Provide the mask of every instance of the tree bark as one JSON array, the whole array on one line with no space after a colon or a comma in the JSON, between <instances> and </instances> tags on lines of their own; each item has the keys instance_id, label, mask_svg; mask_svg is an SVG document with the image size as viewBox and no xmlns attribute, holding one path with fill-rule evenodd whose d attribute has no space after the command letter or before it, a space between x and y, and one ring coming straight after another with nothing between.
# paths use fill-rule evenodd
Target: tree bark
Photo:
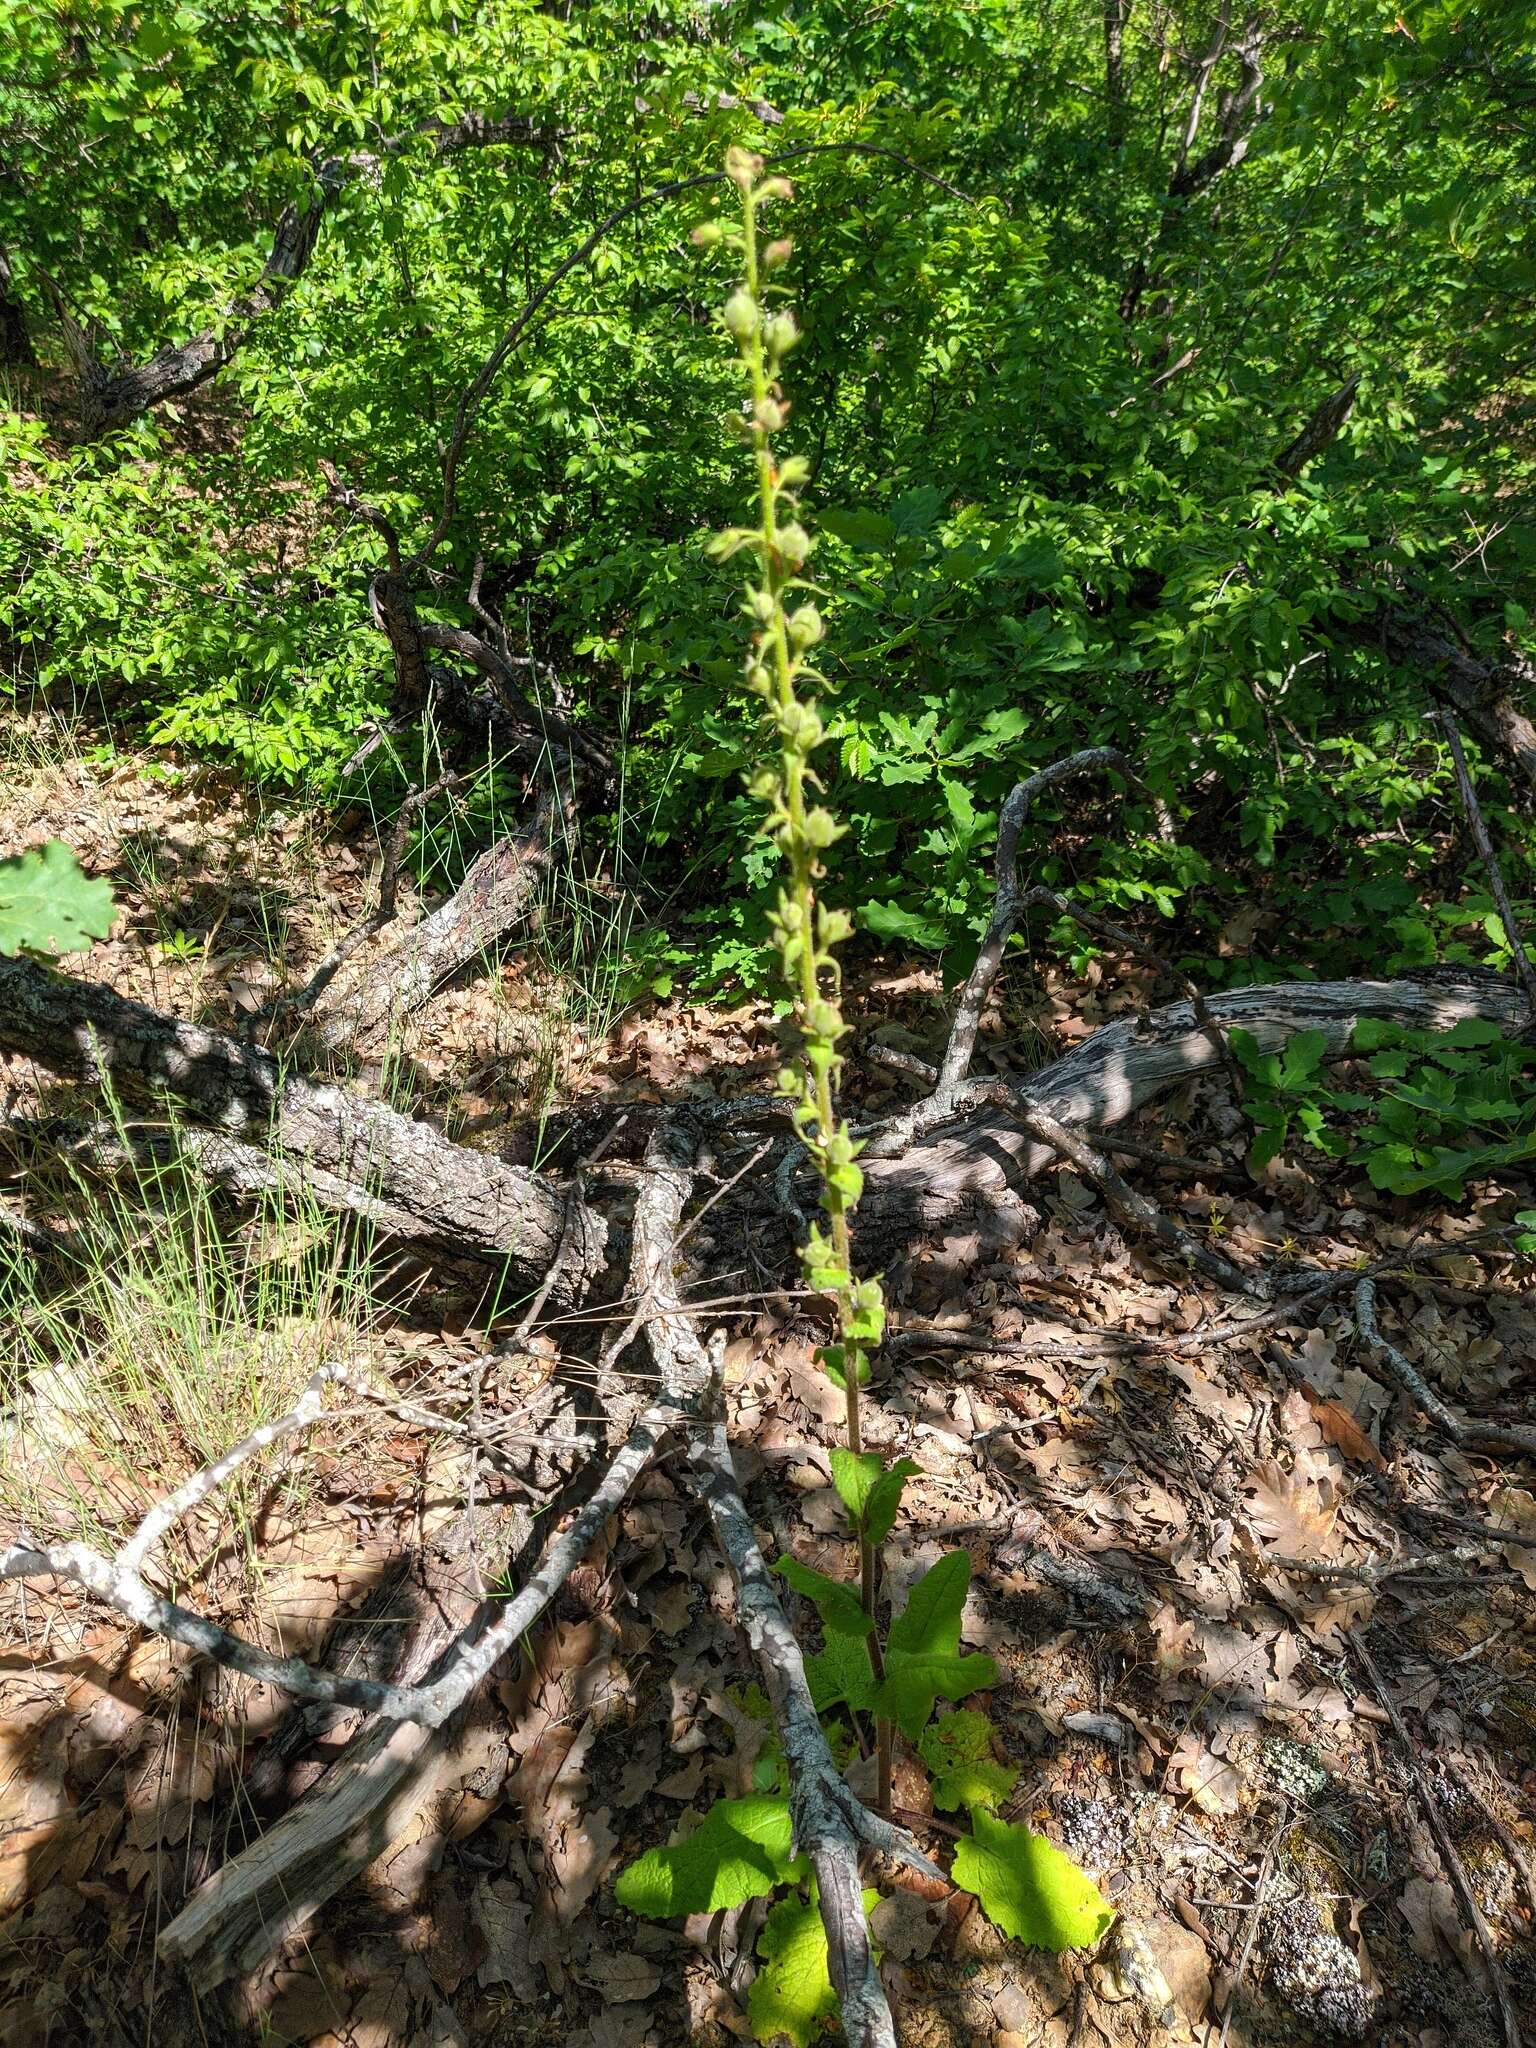
<instances>
[{"instance_id":1,"label":"tree bark","mask_svg":"<svg viewBox=\"0 0 1536 2048\"><path fill-rule=\"evenodd\" d=\"M93 983L70 979L27 959L0 961L0 1048L27 1055L54 1073L127 1093L170 1098L243 1152L251 1146L276 1155L302 1187L313 1168L317 1197L336 1203L338 1183L365 1206L370 1200L413 1222L417 1240L452 1255L504 1261L516 1282L536 1285L559 1251L565 1217L565 1199L553 1182L484 1153L453 1144L432 1128L339 1087L286 1074L271 1053L228 1036L177 1021ZM599 1219L583 1210L581 1272L589 1276L601 1268L605 1233Z\"/></svg>"},{"instance_id":2,"label":"tree bark","mask_svg":"<svg viewBox=\"0 0 1536 2048\"><path fill-rule=\"evenodd\" d=\"M487 957L511 931L529 919L550 863L556 804L546 791L526 832L500 838L473 862L458 890L411 931L383 958L369 963L347 991L326 1003L316 1018L321 1043L333 1050L362 1041L420 1007L440 987L475 960Z\"/></svg>"},{"instance_id":3,"label":"tree bark","mask_svg":"<svg viewBox=\"0 0 1536 2048\"><path fill-rule=\"evenodd\" d=\"M1527 707L1536 691L1536 664L1517 650L1508 652L1503 660L1487 660L1475 654L1445 631L1403 607L1385 603L1347 629L1351 640L1381 651L1394 663L1421 671L1430 694L1472 728L1480 740L1536 793L1536 726Z\"/></svg>"}]
</instances>

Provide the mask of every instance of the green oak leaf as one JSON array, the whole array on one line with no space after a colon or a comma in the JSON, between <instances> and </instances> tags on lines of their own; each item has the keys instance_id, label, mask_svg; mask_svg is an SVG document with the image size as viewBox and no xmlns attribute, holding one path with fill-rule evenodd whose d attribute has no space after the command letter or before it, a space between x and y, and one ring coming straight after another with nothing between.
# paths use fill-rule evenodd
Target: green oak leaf
<instances>
[{"instance_id":1,"label":"green oak leaf","mask_svg":"<svg viewBox=\"0 0 1536 2048\"><path fill-rule=\"evenodd\" d=\"M804 1859L791 1856L792 1823L787 1798L756 1793L740 1799L717 1801L696 1831L677 1845L649 1850L620 1873L614 1895L628 1909L656 1920L737 1906L804 1875Z\"/></svg>"},{"instance_id":2,"label":"green oak leaf","mask_svg":"<svg viewBox=\"0 0 1536 2048\"><path fill-rule=\"evenodd\" d=\"M988 1917L1005 1933L1035 1947L1053 1951L1090 1946L1100 1938L1114 1918L1114 1911L1088 1876L1042 1835L1020 1824L1003 1822L980 1810L972 1810L973 1834L958 1844L951 1872L955 1886L977 1897Z\"/></svg>"},{"instance_id":3,"label":"green oak leaf","mask_svg":"<svg viewBox=\"0 0 1536 2048\"><path fill-rule=\"evenodd\" d=\"M992 1724L985 1715L961 1708L944 1715L923 1731L918 1741L918 1751L932 1773L933 1804L942 1811L975 1806L993 1810L1012 1793L1019 1774L1015 1768L994 1759Z\"/></svg>"},{"instance_id":4,"label":"green oak leaf","mask_svg":"<svg viewBox=\"0 0 1536 2048\"><path fill-rule=\"evenodd\" d=\"M849 1583L835 1579L786 1554L779 1557L773 1567L793 1589L813 1603L827 1635L865 1636L874 1628L874 1620L864 1609L856 1589Z\"/></svg>"},{"instance_id":5,"label":"green oak leaf","mask_svg":"<svg viewBox=\"0 0 1536 2048\"><path fill-rule=\"evenodd\" d=\"M39 848L0 861L0 954L10 958L23 951L52 956L83 950L89 941L108 936L115 910L108 882L88 879L70 848L56 839Z\"/></svg>"},{"instance_id":6,"label":"green oak leaf","mask_svg":"<svg viewBox=\"0 0 1536 2048\"><path fill-rule=\"evenodd\" d=\"M829 1976L827 1942L814 1886L809 1899L793 1894L772 1907L759 1936L756 1950L763 1963L748 1993L747 2010L755 2040L765 2044L786 2036L798 2048L806 2048L821 2031L822 2022L836 2013L837 2001ZM879 1901L880 1894L871 1888L862 1894L866 1918Z\"/></svg>"}]
</instances>

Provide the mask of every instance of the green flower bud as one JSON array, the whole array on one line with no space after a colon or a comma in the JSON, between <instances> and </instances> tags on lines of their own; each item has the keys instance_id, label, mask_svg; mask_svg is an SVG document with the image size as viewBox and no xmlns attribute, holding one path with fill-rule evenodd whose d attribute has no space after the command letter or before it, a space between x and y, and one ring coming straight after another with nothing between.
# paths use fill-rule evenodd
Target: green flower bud
<instances>
[{"instance_id":1,"label":"green flower bud","mask_svg":"<svg viewBox=\"0 0 1536 2048\"><path fill-rule=\"evenodd\" d=\"M766 398L757 402L754 408L754 418L758 426L767 433L777 432L784 424L786 413L784 406L772 398Z\"/></svg>"},{"instance_id":2,"label":"green flower bud","mask_svg":"<svg viewBox=\"0 0 1536 2048\"><path fill-rule=\"evenodd\" d=\"M764 341L771 355L778 357L788 354L795 346L800 338L800 331L793 314L785 311L776 313L769 317L764 328Z\"/></svg>"},{"instance_id":3,"label":"green flower bud","mask_svg":"<svg viewBox=\"0 0 1536 2048\"><path fill-rule=\"evenodd\" d=\"M777 477L778 486L782 490L794 489L806 483L810 476L810 464L806 458L796 455L787 458L779 465Z\"/></svg>"},{"instance_id":4,"label":"green flower bud","mask_svg":"<svg viewBox=\"0 0 1536 2048\"><path fill-rule=\"evenodd\" d=\"M738 288L731 296L723 309L724 324L733 337L739 341L744 341L756 332L759 318L758 307L751 294L743 288Z\"/></svg>"},{"instance_id":5,"label":"green flower bud","mask_svg":"<svg viewBox=\"0 0 1536 2048\"><path fill-rule=\"evenodd\" d=\"M784 561L792 570L798 568L806 559L811 551L812 544L809 534L796 522L791 522L779 530L778 537L779 551Z\"/></svg>"},{"instance_id":6,"label":"green flower bud","mask_svg":"<svg viewBox=\"0 0 1536 2048\"><path fill-rule=\"evenodd\" d=\"M793 242L789 237L773 240L767 244L762 253L762 261L765 269L772 270L781 267L789 260L793 250Z\"/></svg>"},{"instance_id":7,"label":"green flower bud","mask_svg":"<svg viewBox=\"0 0 1536 2048\"><path fill-rule=\"evenodd\" d=\"M757 195L759 200L790 199L793 195L792 187L787 179L782 176L776 175L764 181L759 187ZM757 161L758 171L763 167L760 157Z\"/></svg>"},{"instance_id":8,"label":"green flower bud","mask_svg":"<svg viewBox=\"0 0 1536 2048\"><path fill-rule=\"evenodd\" d=\"M788 616L786 624L790 642L796 649L806 649L822 640L824 632L823 620L816 607L808 604L800 607Z\"/></svg>"},{"instance_id":9,"label":"green flower bud","mask_svg":"<svg viewBox=\"0 0 1536 2048\"><path fill-rule=\"evenodd\" d=\"M744 192L750 190L763 168L761 157L738 145L732 145L727 151L725 165L727 176Z\"/></svg>"},{"instance_id":10,"label":"green flower bud","mask_svg":"<svg viewBox=\"0 0 1536 2048\"><path fill-rule=\"evenodd\" d=\"M712 221L697 225L692 231L690 239L695 246L702 248L710 248L718 245L724 237L724 231L720 223Z\"/></svg>"}]
</instances>

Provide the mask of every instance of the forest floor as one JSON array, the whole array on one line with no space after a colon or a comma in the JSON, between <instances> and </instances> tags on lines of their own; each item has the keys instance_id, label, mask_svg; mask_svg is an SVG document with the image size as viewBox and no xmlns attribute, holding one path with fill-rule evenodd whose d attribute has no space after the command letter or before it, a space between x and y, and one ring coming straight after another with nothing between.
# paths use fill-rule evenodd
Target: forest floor
<instances>
[{"instance_id":1,"label":"forest floor","mask_svg":"<svg viewBox=\"0 0 1536 2048\"><path fill-rule=\"evenodd\" d=\"M1020 1778L1015 1806L1094 1874L1124 1919L1101 1955L1046 1957L1000 1939L960 1891L894 1888L875 1916L888 1989L912 2048L1368 2042L1498 2048L1499 2012L1424 1813L1435 1804L1478 1901L1513 2004L1536 2039L1536 1489L1530 1462L1454 1449L1370 1368L1343 1297L1311 1320L1176 1358L1119 1340L1204 1329L1227 1307L1127 1241L1074 1171L1037 1181L1038 1231L1020 1246L951 1236L894 1276L895 1326L867 1413L870 1444L920 1462L892 1548L892 1592L957 1543L974 1559L964 1643L999 1662L991 1710ZM675 1927L636 1921L614 1903L612 1873L717 1793L746 1790L766 1733L723 1561L661 1460L513 1671L492 1681L413 1827L239 1993L255 2040L333 2048L559 2043L628 2048L747 2038L736 1956L751 1957L753 1910ZM258 1794L252 1768L287 1713L283 1699L132 1632L65 1589L7 1586L0 1658L0 2037L18 2044L155 2040L155 1934L201 1880L313 1778L348 1730L331 1726ZM68 1532L127 1518L223 1444L246 1407L275 1406L338 1344L355 1348L416 1399L452 1391L493 1340L484 1277L396 1254L359 1265L314 1221L243 1225L237 1315L169 1247L236 1224L207 1210L130 1229L131 1208L96 1188L97 1223L120 1259L106 1286L15 1266L0 1428L0 1535L50 1514ZM55 833L119 888L117 931L72 968L183 1017L238 1027L366 911L372 832L254 803L214 773L164 776L131 759L42 756L8 778L0 852ZM527 1160L552 1150L569 1115L763 1089L778 1062L769 1005L621 999L611 965L539 940L419 1014L377 1084L460 1139ZM1160 1102L1124 1134L1211 1164L1126 1167L1135 1182L1238 1257L1335 1267L1399 1258L1384 1327L1441 1391L1534 1412L1536 1300L1528 1270L1459 1245L1516 1205L1491 1186L1459 1207L1383 1199L1325 1161L1246 1174L1237 1122L1216 1078ZM462 1504L463 1456L404 1424L343 1416L284 1452L236 1508L194 1517L172 1561L182 1598L286 1649L329 1655L397 1555ZM849 1567L828 1465L842 1404L811 1364L816 1332L749 1243L692 1239L702 1321L725 1324L734 1455L765 1540L831 1572ZM944 988L932 967L866 955L855 974L854 1088L892 1107L907 1085L860 1058L874 1041L933 1057L946 1031ZM1012 970L998 1040L1030 1066L1140 999L1138 979L1102 961L1090 981ZM79 1115L79 1098L12 1062L9 1112ZM947 1848L919 1768L903 1764L895 1796L933 1852ZM487 1408L512 1413L541 1376L538 1355L486 1384ZM87 1184L31 1182L27 1202L78 1226ZM1103 1338L1087 1367L1041 1356L1065 1325ZM1464 1522L1508 1526L1512 1541L1464 1555ZM1151 1955L1171 2003L1133 1991ZM1411 1756L1392 1734L1383 1689L1413 1735Z\"/></svg>"}]
</instances>

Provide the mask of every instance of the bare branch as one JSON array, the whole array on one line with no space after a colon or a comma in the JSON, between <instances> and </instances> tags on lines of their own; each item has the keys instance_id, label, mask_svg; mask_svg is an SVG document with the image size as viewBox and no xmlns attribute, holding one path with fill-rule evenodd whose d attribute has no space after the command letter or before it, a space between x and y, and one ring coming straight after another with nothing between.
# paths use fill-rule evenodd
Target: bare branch
<instances>
[{"instance_id":1,"label":"bare branch","mask_svg":"<svg viewBox=\"0 0 1536 2048\"><path fill-rule=\"evenodd\" d=\"M1018 842L1034 801L1043 790L1064 778L1102 768L1116 771L1138 788L1146 789L1134 765L1115 747L1086 749L1047 766L1016 786L1004 803L999 818L996 863L996 902L978 957L961 992L939 1076L938 1091L941 1095L955 1088L968 1073L983 1008L1001 966L1003 952L1022 912L1017 873ZM1160 799L1151 795L1161 839L1172 840L1172 820Z\"/></svg>"},{"instance_id":2,"label":"bare branch","mask_svg":"<svg viewBox=\"0 0 1536 2048\"><path fill-rule=\"evenodd\" d=\"M1438 716L1448 740L1461 799L1512 956L1513 969L1527 999L1526 1029L1536 1022L1536 975L1527 953L1525 941L1516 920L1501 869L1467 765L1457 722L1452 712L1443 708Z\"/></svg>"}]
</instances>

